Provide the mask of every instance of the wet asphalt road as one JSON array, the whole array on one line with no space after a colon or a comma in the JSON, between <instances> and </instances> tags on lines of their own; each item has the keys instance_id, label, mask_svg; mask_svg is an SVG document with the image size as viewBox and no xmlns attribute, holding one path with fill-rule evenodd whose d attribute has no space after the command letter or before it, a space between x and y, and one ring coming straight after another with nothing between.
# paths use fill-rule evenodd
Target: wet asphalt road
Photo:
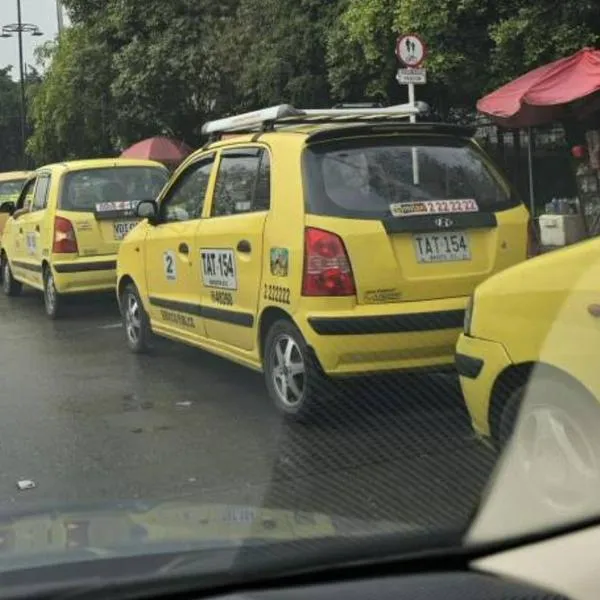
<instances>
[{"instance_id":1,"label":"wet asphalt road","mask_svg":"<svg viewBox=\"0 0 600 600\"><path fill-rule=\"evenodd\" d=\"M19 299L0 298L0 510L58 507L136 499L152 501L191 497L212 502L260 505L414 522L434 527L461 525L472 511L491 470L493 457L471 434L455 380L451 377L430 377L413 380L397 377L355 382L344 386L344 399L323 416L323 421L309 427L287 425L271 410L260 375L193 348L162 341L152 355L137 357L127 351L116 305L110 298L88 298L73 305L68 318L54 323L44 317L41 296L27 290ZM24 478L35 480L36 489L18 492L16 482Z\"/></svg>"}]
</instances>

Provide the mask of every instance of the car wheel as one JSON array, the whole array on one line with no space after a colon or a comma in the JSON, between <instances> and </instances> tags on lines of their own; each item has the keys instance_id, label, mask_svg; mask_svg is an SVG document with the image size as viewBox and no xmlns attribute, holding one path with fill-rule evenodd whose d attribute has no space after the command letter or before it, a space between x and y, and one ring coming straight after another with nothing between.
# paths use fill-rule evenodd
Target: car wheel
<instances>
[{"instance_id":1,"label":"car wheel","mask_svg":"<svg viewBox=\"0 0 600 600\"><path fill-rule=\"evenodd\" d=\"M142 353L147 351L150 347L152 335L148 316L145 311L137 289L134 284L130 283L125 286L121 295L120 302L124 327L128 346L131 351L135 353Z\"/></svg>"},{"instance_id":2,"label":"car wheel","mask_svg":"<svg viewBox=\"0 0 600 600\"><path fill-rule=\"evenodd\" d=\"M54 277L51 268L48 266L44 268L43 277L43 291L45 311L47 316L51 319L56 319L61 317L64 313L64 298L57 292Z\"/></svg>"},{"instance_id":3,"label":"car wheel","mask_svg":"<svg viewBox=\"0 0 600 600\"><path fill-rule=\"evenodd\" d=\"M582 504L598 496L600 489L600 405L586 390L575 381L534 370L529 382L513 392L509 398L502 413L499 429L498 440L512 477L516 475L523 492L555 511L570 511L581 508Z\"/></svg>"},{"instance_id":4,"label":"car wheel","mask_svg":"<svg viewBox=\"0 0 600 600\"><path fill-rule=\"evenodd\" d=\"M332 391L331 381L321 370L299 330L289 321L279 320L271 326L265 338L263 366L266 386L270 396L276 407L283 415L293 420L309 420L315 413L316 409Z\"/></svg>"},{"instance_id":5,"label":"car wheel","mask_svg":"<svg viewBox=\"0 0 600 600\"><path fill-rule=\"evenodd\" d=\"M6 296L16 296L20 294L22 290L22 284L14 279L7 256L4 253L1 260L2 280L2 285L3 291Z\"/></svg>"}]
</instances>

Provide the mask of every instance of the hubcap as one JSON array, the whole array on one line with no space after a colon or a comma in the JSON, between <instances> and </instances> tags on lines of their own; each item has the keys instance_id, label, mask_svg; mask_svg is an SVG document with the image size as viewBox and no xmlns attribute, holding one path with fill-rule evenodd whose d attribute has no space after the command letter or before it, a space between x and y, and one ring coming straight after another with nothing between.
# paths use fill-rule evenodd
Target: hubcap
<instances>
[{"instance_id":1,"label":"hubcap","mask_svg":"<svg viewBox=\"0 0 600 600\"><path fill-rule=\"evenodd\" d=\"M132 294L128 294L126 298L125 315L125 320L126 332L129 339L133 344L137 344L140 336L141 326L141 315L139 303L136 297Z\"/></svg>"},{"instance_id":2,"label":"hubcap","mask_svg":"<svg viewBox=\"0 0 600 600\"><path fill-rule=\"evenodd\" d=\"M559 509L571 508L583 500L588 493L589 486L598 480L598 462L596 454L590 442L588 434L582 430L580 424L562 409L549 406L538 406L525 414L517 435L517 440L521 461L526 477L552 506Z\"/></svg>"},{"instance_id":3,"label":"hubcap","mask_svg":"<svg viewBox=\"0 0 600 600\"><path fill-rule=\"evenodd\" d=\"M304 361L300 348L294 339L288 335L284 334L277 338L271 352L272 378L275 390L282 403L289 407L295 407L303 401L306 383L306 373Z\"/></svg>"},{"instance_id":4,"label":"hubcap","mask_svg":"<svg viewBox=\"0 0 600 600\"><path fill-rule=\"evenodd\" d=\"M56 303L56 291L52 274L48 272L46 280L45 295L47 310L51 314L55 311Z\"/></svg>"}]
</instances>

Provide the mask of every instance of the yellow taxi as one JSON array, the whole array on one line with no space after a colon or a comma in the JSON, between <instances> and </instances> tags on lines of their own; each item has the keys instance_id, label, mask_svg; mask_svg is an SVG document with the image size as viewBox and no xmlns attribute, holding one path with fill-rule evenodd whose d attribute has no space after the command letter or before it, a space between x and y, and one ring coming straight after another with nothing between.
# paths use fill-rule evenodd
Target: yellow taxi
<instances>
[{"instance_id":1,"label":"yellow taxi","mask_svg":"<svg viewBox=\"0 0 600 600\"><path fill-rule=\"evenodd\" d=\"M0 245L2 241L2 235L5 224L9 216L11 202L16 202L23 185L31 173L27 171L16 171L0 173Z\"/></svg>"},{"instance_id":2,"label":"yellow taxi","mask_svg":"<svg viewBox=\"0 0 600 600\"><path fill-rule=\"evenodd\" d=\"M116 278L116 253L121 240L140 221L135 215L136 202L155 198L168 178L168 172L161 164L145 160L115 159L92 159L54 164L41 167L28 177L15 203L9 203L10 216L5 225L0 256L3 292L9 296L19 295L23 284L43 291L47 316L55 318L62 312L64 296L75 293L109 291L114 289Z\"/></svg>"},{"instance_id":3,"label":"yellow taxi","mask_svg":"<svg viewBox=\"0 0 600 600\"><path fill-rule=\"evenodd\" d=\"M600 336L600 240L595 239L545 254L496 275L477 287L465 318L464 332L457 343L456 362L465 399L475 431L501 448L518 429L520 442L526 442L540 459L549 460L556 466L564 459L574 459L587 446L596 448L596 460L600 469L600 406L600 371L597 359ZM587 461L580 456L577 460L582 467ZM534 464L528 458L521 465Z\"/></svg>"},{"instance_id":4,"label":"yellow taxi","mask_svg":"<svg viewBox=\"0 0 600 600\"><path fill-rule=\"evenodd\" d=\"M508 184L473 141L471 130L450 125L408 122L418 109L406 105L381 109L352 109L302 110L283 105L207 123L203 130L212 140L181 164L156 202L139 203L138 216L147 218L121 245L117 259L118 291L129 347L136 352L146 349L151 333L186 342L263 372L274 405L291 418L306 416L331 387L332 378L385 371L451 367L468 299L476 285L487 277L526 258L528 243L528 212L512 194Z\"/></svg>"}]
</instances>

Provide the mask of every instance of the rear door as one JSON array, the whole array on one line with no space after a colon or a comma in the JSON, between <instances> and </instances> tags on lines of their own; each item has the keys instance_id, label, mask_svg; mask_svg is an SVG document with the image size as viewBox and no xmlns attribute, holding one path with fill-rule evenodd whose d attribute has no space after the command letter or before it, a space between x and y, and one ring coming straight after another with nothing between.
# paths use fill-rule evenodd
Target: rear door
<instances>
[{"instance_id":1,"label":"rear door","mask_svg":"<svg viewBox=\"0 0 600 600\"><path fill-rule=\"evenodd\" d=\"M125 236L140 220L135 216L135 209L139 200L156 198L167 179L167 172L159 167L141 166L111 166L98 168L75 170L64 175L57 216L67 219L72 222L75 230L80 256L99 256L116 254L121 241Z\"/></svg>"},{"instance_id":2,"label":"rear door","mask_svg":"<svg viewBox=\"0 0 600 600\"><path fill-rule=\"evenodd\" d=\"M325 142L310 146L305 154L305 183L308 189L307 225L329 230L341 236L347 249L356 283L358 304L366 304L426 300L469 295L476 285L495 272L526 259L528 211L513 199L508 185L491 166L485 156L467 139L438 135L402 136L397 135Z\"/></svg>"},{"instance_id":3,"label":"rear door","mask_svg":"<svg viewBox=\"0 0 600 600\"><path fill-rule=\"evenodd\" d=\"M37 175L28 180L25 184L20 194L16 204L16 210L12 218L7 221L4 228L2 236L2 247L10 260L14 275L18 279L22 281L30 281L30 275L25 261L28 255L23 219L26 219L32 206L37 179Z\"/></svg>"},{"instance_id":4,"label":"rear door","mask_svg":"<svg viewBox=\"0 0 600 600\"><path fill-rule=\"evenodd\" d=\"M45 221L48 217L47 207L50 188L52 182L51 173L47 171L40 171L38 174L30 209L28 213L19 218L19 230L24 238L24 253L22 259L25 267L27 279L36 286L42 286L42 270L41 266L43 257L42 240L42 234L46 225Z\"/></svg>"},{"instance_id":5,"label":"rear door","mask_svg":"<svg viewBox=\"0 0 600 600\"><path fill-rule=\"evenodd\" d=\"M263 259L263 235L270 202L270 162L268 150L257 147L239 147L221 151L216 181L208 218L203 219L197 233L202 275L200 300L205 321L207 336L213 340L242 350L254 350L257 337L255 332Z\"/></svg>"}]
</instances>

